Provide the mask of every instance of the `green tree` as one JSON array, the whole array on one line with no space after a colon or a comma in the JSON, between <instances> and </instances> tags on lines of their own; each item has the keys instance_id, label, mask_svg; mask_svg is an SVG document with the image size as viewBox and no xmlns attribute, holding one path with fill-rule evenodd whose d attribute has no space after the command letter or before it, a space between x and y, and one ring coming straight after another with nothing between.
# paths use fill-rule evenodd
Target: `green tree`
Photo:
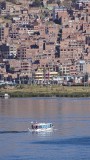
<instances>
[{"instance_id":1,"label":"green tree","mask_svg":"<svg viewBox=\"0 0 90 160\"><path fill-rule=\"evenodd\" d=\"M34 4L38 7L39 6L41 6L41 0L34 0Z\"/></svg>"},{"instance_id":2,"label":"green tree","mask_svg":"<svg viewBox=\"0 0 90 160\"><path fill-rule=\"evenodd\" d=\"M59 0L57 0L58 7L59 6L61 5L61 1Z\"/></svg>"},{"instance_id":3,"label":"green tree","mask_svg":"<svg viewBox=\"0 0 90 160\"><path fill-rule=\"evenodd\" d=\"M76 3L77 0L72 0L73 3Z\"/></svg>"},{"instance_id":4,"label":"green tree","mask_svg":"<svg viewBox=\"0 0 90 160\"><path fill-rule=\"evenodd\" d=\"M88 82L88 73L85 73L85 74L82 80L83 83Z\"/></svg>"}]
</instances>

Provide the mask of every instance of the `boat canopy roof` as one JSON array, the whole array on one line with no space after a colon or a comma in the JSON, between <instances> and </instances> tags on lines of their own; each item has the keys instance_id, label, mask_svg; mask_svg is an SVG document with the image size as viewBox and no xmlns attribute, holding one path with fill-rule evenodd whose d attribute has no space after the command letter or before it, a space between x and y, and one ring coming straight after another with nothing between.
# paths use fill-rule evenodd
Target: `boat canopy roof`
<instances>
[{"instance_id":1,"label":"boat canopy roof","mask_svg":"<svg viewBox=\"0 0 90 160\"><path fill-rule=\"evenodd\" d=\"M36 123L32 123L32 125L38 125L36 126L41 125L51 125L53 123L40 123L34 122Z\"/></svg>"}]
</instances>

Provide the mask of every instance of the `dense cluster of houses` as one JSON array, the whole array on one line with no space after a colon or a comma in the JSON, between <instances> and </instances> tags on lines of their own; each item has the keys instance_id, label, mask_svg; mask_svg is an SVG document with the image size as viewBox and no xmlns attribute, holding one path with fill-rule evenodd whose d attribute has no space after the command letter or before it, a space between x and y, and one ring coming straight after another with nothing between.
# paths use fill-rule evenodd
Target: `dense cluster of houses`
<instances>
[{"instance_id":1,"label":"dense cluster of houses","mask_svg":"<svg viewBox=\"0 0 90 160\"><path fill-rule=\"evenodd\" d=\"M27 0L16 0L16 3L10 3L12 2L2 0L0 3L0 81L11 81L17 83L30 83L34 82L39 84L42 83L49 83L54 82L67 84L67 82L72 81L76 84L77 83L82 83L83 77L88 76L88 80L89 82L90 66L90 0L78 0L74 3L71 3L69 8L63 7L63 0L59 4L54 0L53 1L45 0L42 1L43 5L41 6L37 6L33 5L33 1Z\"/></svg>"}]
</instances>

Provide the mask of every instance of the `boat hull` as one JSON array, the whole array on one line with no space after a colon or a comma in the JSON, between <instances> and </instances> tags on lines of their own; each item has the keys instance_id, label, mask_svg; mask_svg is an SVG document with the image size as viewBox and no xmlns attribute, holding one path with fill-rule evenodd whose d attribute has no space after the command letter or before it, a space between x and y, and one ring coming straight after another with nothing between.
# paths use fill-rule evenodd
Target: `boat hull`
<instances>
[{"instance_id":1,"label":"boat hull","mask_svg":"<svg viewBox=\"0 0 90 160\"><path fill-rule=\"evenodd\" d=\"M32 129L28 128L29 131L32 132L49 132L53 131L53 128L48 128L36 129Z\"/></svg>"}]
</instances>

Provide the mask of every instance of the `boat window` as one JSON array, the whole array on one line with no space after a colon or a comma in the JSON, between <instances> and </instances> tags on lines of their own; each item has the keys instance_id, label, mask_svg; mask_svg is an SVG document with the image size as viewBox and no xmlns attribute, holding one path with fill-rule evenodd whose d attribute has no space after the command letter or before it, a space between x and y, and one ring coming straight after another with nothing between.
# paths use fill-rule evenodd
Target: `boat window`
<instances>
[{"instance_id":1,"label":"boat window","mask_svg":"<svg viewBox=\"0 0 90 160\"><path fill-rule=\"evenodd\" d=\"M37 129L39 127L36 125L32 125L32 129Z\"/></svg>"},{"instance_id":2,"label":"boat window","mask_svg":"<svg viewBox=\"0 0 90 160\"><path fill-rule=\"evenodd\" d=\"M35 129L39 128L37 127L39 126L35 126Z\"/></svg>"},{"instance_id":3,"label":"boat window","mask_svg":"<svg viewBox=\"0 0 90 160\"><path fill-rule=\"evenodd\" d=\"M39 126L39 128L42 128L42 126Z\"/></svg>"},{"instance_id":4,"label":"boat window","mask_svg":"<svg viewBox=\"0 0 90 160\"><path fill-rule=\"evenodd\" d=\"M32 129L34 129L34 126L32 124Z\"/></svg>"}]
</instances>

